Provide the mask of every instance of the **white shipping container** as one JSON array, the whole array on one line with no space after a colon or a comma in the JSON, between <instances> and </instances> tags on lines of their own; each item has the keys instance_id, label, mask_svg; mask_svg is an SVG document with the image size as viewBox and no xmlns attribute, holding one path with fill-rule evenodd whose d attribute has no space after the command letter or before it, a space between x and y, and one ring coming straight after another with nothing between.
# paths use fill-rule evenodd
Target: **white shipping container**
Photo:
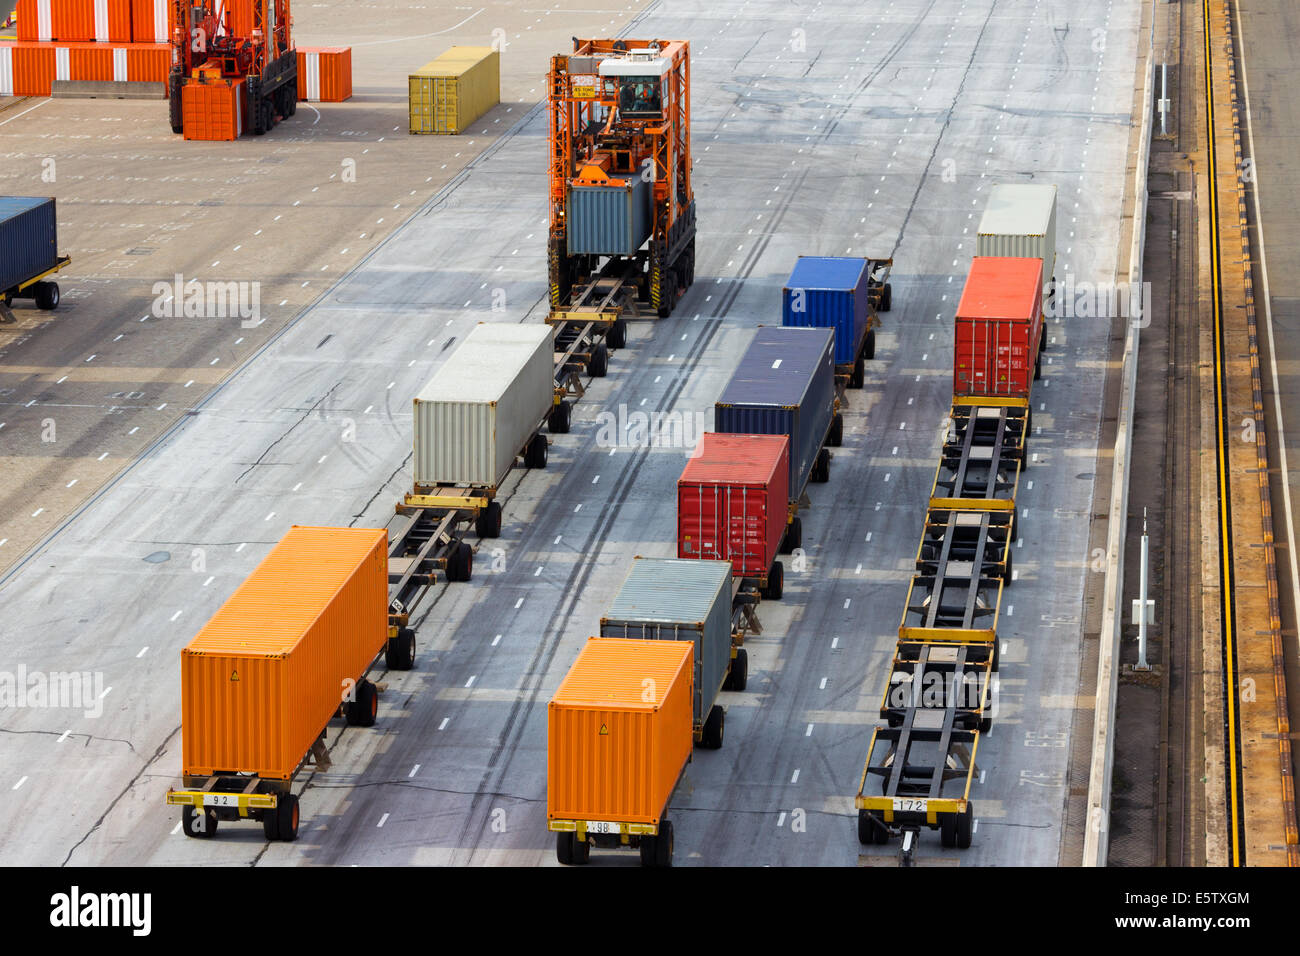
<instances>
[{"instance_id":1,"label":"white shipping container","mask_svg":"<svg viewBox=\"0 0 1300 956\"><path fill-rule=\"evenodd\" d=\"M993 186L978 229L976 256L991 256L1039 258L1043 260L1044 290L1051 293L1050 283L1055 279L1056 201L1057 187L1053 185L1002 184Z\"/></svg>"},{"instance_id":2,"label":"white shipping container","mask_svg":"<svg viewBox=\"0 0 1300 956\"><path fill-rule=\"evenodd\" d=\"M551 326L481 323L470 334L414 399L414 480L418 486L445 484L497 487L554 403L554 346Z\"/></svg>"}]
</instances>

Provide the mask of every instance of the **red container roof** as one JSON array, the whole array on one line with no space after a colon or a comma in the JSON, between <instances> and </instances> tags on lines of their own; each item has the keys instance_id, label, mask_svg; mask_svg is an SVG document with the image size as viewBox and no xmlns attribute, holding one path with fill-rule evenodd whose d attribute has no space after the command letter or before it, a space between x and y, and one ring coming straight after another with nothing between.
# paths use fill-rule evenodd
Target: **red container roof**
<instances>
[{"instance_id":1,"label":"red container roof","mask_svg":"<svg viewBox=\"0 0 1300 956\"><path fill-rule=\"evenodd\" d=\"M789 441L787 435L765 435L704 433L693 457L689 459L680 479L680 483L732 485L766 484L778 468L782 467Z\"/></svg>"},{"instance_id":2,"label":"red container roof","mask_svg":"<svg viewBox=\"0 0 1300 956\"><path fill-rule=\"evenodd\" d=\"M1014 257L974 257L956 313L957 318L968 319L1032 320L1041 313L1041 300L1042 259Z\"/></svg>"}]
</instances>

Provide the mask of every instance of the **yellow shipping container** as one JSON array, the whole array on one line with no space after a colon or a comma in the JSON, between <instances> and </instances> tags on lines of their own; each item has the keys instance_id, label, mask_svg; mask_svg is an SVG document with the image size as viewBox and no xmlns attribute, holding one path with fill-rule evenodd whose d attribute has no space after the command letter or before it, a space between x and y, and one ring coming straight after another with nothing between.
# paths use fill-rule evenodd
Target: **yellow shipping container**
<instances>
[{"instance_id":1,"label":"yellow shipping container","mask_svg":"<svg viewBox=\"0 0 1300 956\"><path fill-rule=\"evenodd\" d=\"M458 134L500 102L500 55L493 47L456 46L409 76L409 129L411 133Z\"/></svg>"}]
</instances>

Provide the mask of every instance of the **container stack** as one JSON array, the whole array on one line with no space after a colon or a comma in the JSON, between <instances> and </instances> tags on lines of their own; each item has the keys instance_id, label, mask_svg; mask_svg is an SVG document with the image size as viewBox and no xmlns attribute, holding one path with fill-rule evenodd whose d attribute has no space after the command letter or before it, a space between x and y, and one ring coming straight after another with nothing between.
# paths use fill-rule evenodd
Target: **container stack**
<instances>
[{"instance_id":1,"label":"container stack","mask_svg":"<svg viewBox=\"0 0 1300 956\"><path fill-rule=\"evenodd\" d=\"M458 134L500 102L500 56L493 47L466 47L456 46L409 76L409 129L412 134Z\"/></svg>"},{"instance_id":2,"label":"container stack","mask_svg":"<svg viewBox=\"0 0 1300 956\"><path fill-rule=\"evenodd\" d=\"M17 0L17 41L0 41L0 96L50 96L54 81L125 82L157 83L159 96L164 96L170 63L169 35L170 5L167 0Z\"/></svg>"}]
</instances>

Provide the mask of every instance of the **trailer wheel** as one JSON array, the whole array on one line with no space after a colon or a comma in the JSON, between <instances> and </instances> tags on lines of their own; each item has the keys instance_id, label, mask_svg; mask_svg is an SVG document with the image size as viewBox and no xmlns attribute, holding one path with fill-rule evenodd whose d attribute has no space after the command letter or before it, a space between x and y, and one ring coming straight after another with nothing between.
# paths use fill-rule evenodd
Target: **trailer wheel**
<instances>
[{"instance_id":1,"label":"trailer wheel","mask_svg":"<svg viewBox=\"0 0 1300 956\"><path fill-rule=\"evenodd\" d=\"M261 811L261 821L263 826L264 838L268 841L276 841L279 837L279 826L277 809L273 808Z\"/></svg>"},{"instance_id":2,"label":"trailer wheel","mask_svg":"<svg viewBox=\"0 0 1300 956\"><path fill-rule=\"evenodd\" d=\"M546 436L538 432L531 440L527 446L525 454L525 464L530 468L543 469L547 466L548 448Z\"/></svg>"},{"instance_id":3,"label":"trailer wheel","mask_svg":"<svg viewBox=\"0 0 1300 956\"><path fill-rule=\"evenodd\" d=\"M747 686L747 651L742 648L737 651L736 657L732 661L731 670L728 678L729 690L740 692L745 690Z\"/></svg>"},{"instance_id":4,"label":"trailer wheel","mask_svg":"<svg viewBox=\"0 0 1300 956\"><path fill-rule=\"evenodd\" d=\"M724 736L725 714L721 706L715 704L710 710L703 728L701 744L704 748L714 750L722 748Z\"/></svg>"},{"instance_id":5,"label":"trailer wheel","mask_svg":"<svg viewBox=\"0 0 1300 956\"><path fill-rule=\"evenodd\" d=\"M855 361L849 378L848 385L849 388L860 389L864 387L865 383L865 361L864 354L860 354Z\"/></svg>"},{"instance_id":6,"label":"trailer wheel","mask_svg":"<svg viewBox=\"0 0 1300 956\"><path fill-rule=\"evenodd\" d=\"M567 401L562 400L559 404L554 406L548 417L548 429L553 434L567 434L570 430L572 405Z\"/></svg>"},{"instance_id":7,"label":"trailer wheel","mask_svg":"<svg viewBox=\"0 0 1300 956\"><path fill-rule=\"evenodd\" d=\"M880 302L880 307L879 311L883 312L887 312L891 311L892 305L892 284L887 282L883 286Z\"/></svg>"},{"instance_id":8,"label":"trailer wheel","mask_svg":"<svg viewBox=\"0 0 1300 956\"><path fill-rule=\"evenodd\" d=\"M182 811L182 829L186 836L194 838L207 839L214 837L218 827L218 819L213 809L206 807L199 808L199 813L194 806L186 805Z\"/></svg>"},{"instance_id":9,"label":"trailer wheel","mask_svg":"<svg viewBox=\"0 0 1300 956\"><path fill-rule=\"evenodd\" d=\"M573 834L573 844L572 861L573 865L587 865L590 860L591 843L584 839L579 839L576 833Z\"/></svg>"},{"instance_id":10,"label":"trailer wheel","mask_svg":"<svg viewBox=\"0 0 1300 956\"><path fill-rule=\"evenodd\" d=\"M843 443L843 430L844 426L843 415L840 413L836 413L833 417L827 440L827 444L832 447L841 447Z\"/></svg>"},{"instance_id":11,"label":"trailer wheel","mask_svg":"<svg viewBox=\"0 0 1300 956\"><path fill-rule=\"evenodd\" d=\"M1003 575L1004 584L1010 584L1012 580L1013 568L1014 561L1013 554L1013 547L1009 547L1007 552L1006 557Z\"/></svg>"},{"instance_id":12,"label":"trailer wheel","mask_svg":"<svg viewBox=\"0 0 1300 956\"><path fill-rule=\"evenodd\" d=\"M876 348L876 338L875 329L870 329L868 332L864 342L863 355L864 360L874 360Z\"/></svg>"},{"instance_id":13,"label":"trailer wheel","mask_svg":"<svg viewBox=\"0 0 1300 956\"><path fill-rule=\"evenodd\" d=\"M1041 351L1036 359L1034 370L1034 380L1040 380L1042 376L1042 366Z\"/></svg>"},{"instance_id":14,"label":"trailer wheel","mask_svg":"<svg viewBox=\"0 0 1300 956\"><path fill-rule=\"evenodd\" d=\"M652 867L656 865L656 851L657 837L649 835L644 835L640 837L639 849L641 865L644 867Z\"/></svg>"},{"instance_id":15,"label":"trailer wheel","mask_svg":"<svg viewBox=\"0 0 1300 956\"><path fill-rule=\"evenodd\" d=\"M608 347L602 342L593 347L587 367L588 373L594 378L602 378L606 376L608 371Z\"/></svg>"},{"instance_id":16,"label":"trailer wheel","mask_svg":"<svg viewBox=\"0 0 1300 956\"><path fill-rule=\"evenodd\" d=\"M830 452L825 448L821 448L818 453L810 475L810 480L815 483L824 483L829 482Z\"/></svg>"},{"instance_id":17,"label":"trailer wheel","mask_svg":"<svg viewBox=\"0 0 1300 956\"><path fill-rule=\"evenodd\" d=\"M955 828L955 842L958 849L967 849L971 846L972 838L972 829L973 815L971 806L968 802L965 812L956 815Z\"/></svg>"},{"instance_id":18,"label":"trailer wheel","mask_svg":"<svg viewBox=\"0 0 1300 956\"><path fill-rule=\"evenodd\" d=\"M499 538L501 527L501 508L498 502L492 501L480 513L476 520L476 532L480 538Z\"/></svg>"},{"instance_id":19,"label":"trailer wheel","mask_svg":"<svg viewBox=\"0 0 1300 956\"><path fill-rule=\"evenodd\" d=\"M779 550L782 553L788 554L800 547L802 542L801 519L796 515L788 524Z\"/></svg>"},{"instance_id":20,"label":"trailer wheel","mask_svg":"<svg viewBox=\"0 0 1300 956\"><path fill-rule=\"evenodd\" d=\"M296 840L298 834L300 814L299 799L295 794L290 792L281 795L277 801L277 806L275 810L277 833L276 839L285 842L292 842Z\"/></svg>"},{"instance_id":21,"label":"trailer wheel","mask_svg":"<svg viewBox=\"0 0 1300 956\"><path fill-rule=\"evenodd\" d=\"M1000 641L995 638L992 649L991 656L990 669L991 673L997 673L1000 666Z\"/></svg>"},{"instance_id":22,"label":"trailer wheel","mask_svg":"<svg viewBox=\"0 0 1300 956\"><path fill-rule=\"evenodd\" d=\"M956 847L957 843L957 814L948 813L940 817L940 831L941 845L943 848L950 849Z\"/></svg>"},{"instance_id":23,"label":"trailer wheel","mask_svg":"<svg viewBox=\"0 0 1300 956\"><path fill-rule=\"evenodd\" d=\"M415 631L410 628L400 628L396 636L389 638L385 651L385 662L387 667L392 670L411 670L414 664L416 646Z\"/></svg>"},{"instance_id":24,"label":"trailer wheel","mask_svg":"<svg viewBox=\"0 0 1300 956\"><path fill-rule=\"evenodd\" d=\"M877 824L869 810L858 810L857 821L857 836L860 843L866 846L877 841Z\"/></svg>"},{"instance_id":25,"label":"trailer wheel","mask_svg":"<svg viewBox=\"0 0 1300 956\"><path fill-rule=\"evenodd\" d=\"M980 719L978 729L981 734L986 734L990 732L992 728L992 717L984 717Z\"/></svg>"},{"instance_id":26,"label":"trailer wheel","mask_svg":"<svg viewBox=\"0 0 1300 956\"><path fill-rule=\"evenodd\" d=\"M665 819L660 822L660 831L655 841L654 853L655 859L654 865L658 867L672 867L674 844L673 826L670 820Z\"/></svg>"},{"instance_id":27,"label":"trailer wheel","mask_svg":"<svg viewBox=\"0 0 1300 956\"><path fill-rule=\"evenodd\" d=\"M378 694L377 689L372 682L362 679L355 685L355 699L346 703L345 716L347 724L354 726L369 727L374 725L377 716Z\"/></svg>"},{"instance_id":28,"label":"trailer wheel","mask_svg":"<svg viewBox=\"0 0 1300 956\"><path fill-rule=\"evenodd\" d=\"M446 575L448 582L468 582L472 579L473 551L468 542L461 542L447 559Z\"/></svg>"},{"instance_id":29,"label":"trailer wheel","mask_svg":"<svg viewBox=\"0 0 1300 956\"><path fill-rule=\"evenodd\" d=\"M6 290L0 297L0 302L7 308L11 306L13 301L13 294L12 290Z\"/></svg>"},{"instance_id":30,"label":"trailer wheel","mask_svg":"<svg viewBox=\"0 0 1300 956\"><path fill-rule=\"evenodd\" d=\"M33 290L35 302L38 309L49 311L57 308L60 301L60 292L58 284L54 282L44 281L35 284Z\"/></svg>"},{"instance_id":31,"label":"trailer wheel","mask_svg":"<svg viewBox=\"0 0 1300 956\"><path fill-rule=\"evenodd\" d=\"M558 863L562 865L572 865L573 861L573 850L575 843L575 834L571 832L562 832L556 833L556 855Z\"/></svg>"},{"instance_id":32,"label":"trailer wheel","mask_svg":"<svg viewBox=\"0 0 1300 956\"><path fill-rule=\"evenodd\" d=\"M605 338L606 343L609 348L620 349L626 347L627 325L625 319L617 319L610 326Z\"/></svg>"},{"instance_id":33,"label":"trailer wheel","mask_svg":"<svg viewBox=\"0 0 1300 956\"><path fill-rule=\"evenodd\" d=\"M774 561L769 571L767 586L763 589L762 596L769 600L781 600L783 593L783 564L779 561Z\"/></svg>"}]
</instances>

